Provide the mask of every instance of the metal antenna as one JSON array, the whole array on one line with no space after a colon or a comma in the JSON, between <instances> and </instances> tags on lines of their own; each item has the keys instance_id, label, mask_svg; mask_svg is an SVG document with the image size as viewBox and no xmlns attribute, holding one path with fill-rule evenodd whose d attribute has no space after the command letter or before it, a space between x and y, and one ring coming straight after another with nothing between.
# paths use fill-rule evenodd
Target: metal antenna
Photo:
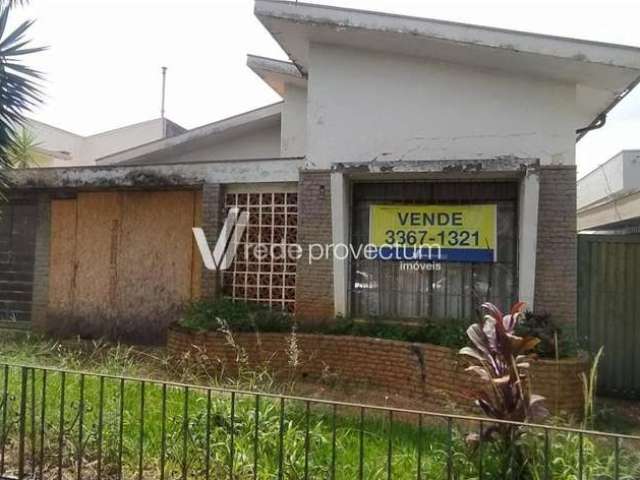
<instances>
[{"instance_id":1,"label":"metal antenna","mask_svg":"<svg viewBox=\"0 0 640 480\"><path fill-rule=\"evenodd\" d=\"M165 66L161 67L162 73L162 89L161 110L161 118L164 119L165 117L165 106L166 84L166 76L167 68L168 67Z\"/></svg>"}]
</instances>

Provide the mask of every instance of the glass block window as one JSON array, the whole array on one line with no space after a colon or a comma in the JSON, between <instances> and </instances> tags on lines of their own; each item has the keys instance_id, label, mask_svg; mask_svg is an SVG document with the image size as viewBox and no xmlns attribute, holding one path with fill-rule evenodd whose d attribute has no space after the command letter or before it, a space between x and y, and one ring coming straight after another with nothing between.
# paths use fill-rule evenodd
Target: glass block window
<instances>
[{"instance_id":1,"label":"glass block window","mask_svg":"<svg viewBox=\"0 0 640 480\"><path fill-rule=\"evenodd\" d=\"M234 299L264 304L293 313L295 308L296 260L286 255L288 247L296 244L297 240L298 210L297 193L273 192L269 193L228 193L225 197L225 216L230 208L236 207L249 213L249 223L239 245L235 259L230 269L226 271L223 277L223 291L225 295Z\"/></svg>"}]
</instances>

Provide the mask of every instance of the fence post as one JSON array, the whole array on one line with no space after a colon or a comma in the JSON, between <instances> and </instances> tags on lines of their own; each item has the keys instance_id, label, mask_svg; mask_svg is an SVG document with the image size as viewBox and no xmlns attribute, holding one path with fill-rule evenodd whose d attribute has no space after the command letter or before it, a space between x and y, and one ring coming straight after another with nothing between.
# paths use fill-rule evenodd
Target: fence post
<instances>
[{"instance_id":1,"label":"fence post","mask_svg":"<svg viewBox=\"0 0 640 480\"><path fill-rule=\"evenodd\" d=\"M27 391L28 371L28 367L22 367L21 372L21 389L20 396L19 419L19 442L18 449L19 447L18 456L18 480L22 480L24 477L25 452L26 412Z\"/></svg>"}]
</instances>

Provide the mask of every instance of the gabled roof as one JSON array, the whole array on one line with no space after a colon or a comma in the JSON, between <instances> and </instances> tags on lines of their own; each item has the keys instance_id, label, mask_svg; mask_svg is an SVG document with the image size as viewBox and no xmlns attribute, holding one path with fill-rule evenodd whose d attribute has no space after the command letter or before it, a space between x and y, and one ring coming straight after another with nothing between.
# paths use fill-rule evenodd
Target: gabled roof
<instances>
[{"instance_id":1,"label":"gabled roof","mask_svg":"<svg viewBox=\"0 0 640 480\"><path fill-rule=\"evenodd\" d=\"M309 69L309 46L313 42L419 57L478 68L491 69L528 77L544 79L577 85L577 99L581 114L594 124L640 81L640 48L452 22L277 0L255 0L255 14L304 76Z\"/></svg>"},{"instance_id":2,"label":"gabled roof","mask_svg":"<svg viewBox=\"0 0 640 480\"><path fill-rule=\"evenodd\" d=\"M247 55L247 66L276 92L283 97L287 83L302 88L306 88L307 82L306 78L292 62L283 61L254 55Z\"/></svg>"},{"instance_id":3,"label":"gabled roof","mask_svg":"<svg viewBox=\"0 0 640 480\"><path fill-rule=\"evenodd\" d=\"M174 152L178 153L185 148L196 148L237 136L252 131L272 125L280 121L282 109L282 102L278 102L193 129L179 135L152 142L108 156L103 157L97 160L98 165L134 162L149 162L159 155L165 156Z\"/></svg>"}]
</instances>

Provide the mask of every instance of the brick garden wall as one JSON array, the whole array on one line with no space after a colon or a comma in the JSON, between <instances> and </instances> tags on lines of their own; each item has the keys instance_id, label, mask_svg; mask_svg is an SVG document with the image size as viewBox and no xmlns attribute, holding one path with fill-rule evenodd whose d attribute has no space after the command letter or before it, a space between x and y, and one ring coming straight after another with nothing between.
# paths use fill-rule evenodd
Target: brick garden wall
<instances>
[{"instance_id":1,"label":"brick garden wall","mask_svg":"<svg viewBox=\"0 0 640 480\"><path fill-rule=\"evenodd\" d=\"M335 336L311 334L296 334L300 363L294 373L299 379L314 380L329 376L354 385L372 388L416 400L422 408L441 409L450 408L453 404L462 411L472 411L474 390L482 385L475 376L464 371L466 362L455 350L444 347L364 337ZM547 406L554 411L580 415L582 408L582 386L577 374L586 368L585 361L539 361L532 366L532 375L535 392L547 397ZM217 332L193 333L174 326L169 332L168 349L170 354L181 357L187 352L219 369L236 370L236 351L228 345L224 336ZM280 333L241 333L234 335L234 341L245 350L251 366L266 365L275 375L288 375L292 373L287 353L289 335Z\"/></svg>"}]
</instances>

